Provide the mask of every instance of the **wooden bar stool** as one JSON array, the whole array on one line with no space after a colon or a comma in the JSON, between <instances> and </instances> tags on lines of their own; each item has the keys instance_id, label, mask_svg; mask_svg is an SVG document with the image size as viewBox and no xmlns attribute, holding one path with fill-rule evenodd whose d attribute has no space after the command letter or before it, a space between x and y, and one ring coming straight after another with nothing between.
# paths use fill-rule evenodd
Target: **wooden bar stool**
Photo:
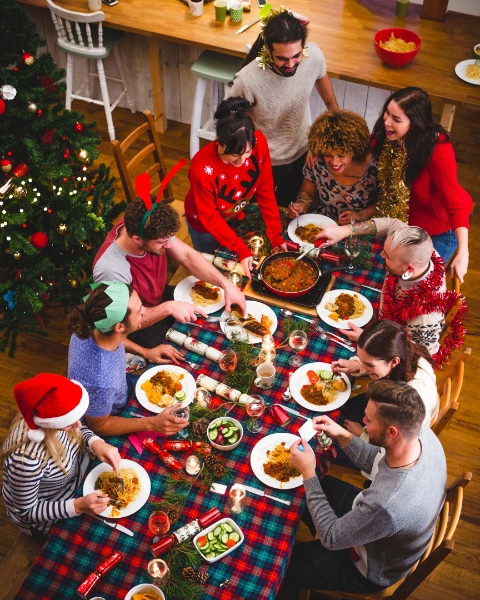
<instances>
[{"instance_id":1,"label":"wooden bar stool","mask_svg":"<svg viewBox=\"0 0 480 600\"><path fill-rule=\"evenodd\" d=\"M67 58L67 73L66 108L70 111L72 99L78 99L104 106L110 140L116 139L111 113L125 95L131 111L135 112L134 102L128 91L126 79L118 47L119 42L124 34L120 31L107 28L103 30L104 13L100 11L89 13L80 13L64 9L54 4L51 0L47 1L58 37L57 41L60 48L65 51ZM87 77L76 92L72 94L74 56L79 56L87 59ZM121 79L106 76L103 64L103 59L108 57L112 49ZM106 79L122 83L123 90L111 106ZM91 99L90 77L98 77L102 96L102 100ZM97 73L90 72L90 59L96 59ZM85 96L81 96L80 92L85 88ZM90 24L96 24L92 28Z\"/></svg>"},{"instance_id":2,"label":"wooden bar stool","mask_svg":"<svg viewBox=\"0 0 480 600\"><path fill-rule=\"evenodd\" d=\"M194 156L200 147L200 138L211 140L216 138L213 115L216 107L227 94L227 84L235 79L235 74L239 72L243 59L207 50L202 53L193 65L191 70L198 78L194 100L191 123L190 146L190 159ZM213 86L212 103L212 109L206 123L202 127L201 123L203 104L208 81Z\"/></svg>"}]
</instances>

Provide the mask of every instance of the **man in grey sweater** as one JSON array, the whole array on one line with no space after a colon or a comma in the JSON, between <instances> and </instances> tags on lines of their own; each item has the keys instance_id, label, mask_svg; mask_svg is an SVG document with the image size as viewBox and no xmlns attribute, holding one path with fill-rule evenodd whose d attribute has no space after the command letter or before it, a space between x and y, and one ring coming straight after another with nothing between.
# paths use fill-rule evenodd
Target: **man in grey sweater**
<instances>
[{"instance_id":1,"label":"man in grey sweater","mask_svg":"<svg viewBox=\"0 0 480 600\"><path fill-rule=\"evenodd\" d=\"M385 448L385 454L380 461L378 471L370 487L366 491L332 477L325 477L320 484L315 472L315 454L303 439L304 452L299 451L300 439L291 446L291 463L303 474L309 512L320 539L295 546L286 579L288 585L302 589L324 589L356 593L374 592L389 586L406 576L425 550L433 533L436 520L444 501L446 486L446 463L443 449L437 437L429 428L421 428L425 415L425 407L417 391L406 383L380 380L369 384L368 391L370 399L366 409L364 422L370 438L370 443L363 442L326 416L313 418L314 428L337 440L348 456L360 469L369 473L379 447Z\"/></svg>"}]
</instances>

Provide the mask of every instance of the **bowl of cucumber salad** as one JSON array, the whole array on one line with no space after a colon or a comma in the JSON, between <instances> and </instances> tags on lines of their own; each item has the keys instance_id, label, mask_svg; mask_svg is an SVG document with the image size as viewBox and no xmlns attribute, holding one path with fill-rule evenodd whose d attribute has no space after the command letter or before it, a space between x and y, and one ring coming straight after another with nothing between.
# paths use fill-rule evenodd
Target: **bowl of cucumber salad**
<instances>
[{"instance_id":1,"label":"bowl of cucumber salad","mask_svg":"<svg viewBox=\"0 0 480 600\"><path fill-rule=\"evenodd\" d=\"M213 447L221 451L227 451L236 448L241 442L243 435L243 428L240 422L234 418L226 417L220 417L211 422L207 431L207 436L209 441Z\"/></svg>"},{"instance_id":2,"label":"bowl of cucumber salad","mask_svg":"<svg viewBox=\"0 0 480 600\"><path fill-rule=\"evenodd\" d=\"M230 518L224 518L202 531L194 537L193 542L197 550L205 561L212 563L219 560L240 546L244 540L244 536L238 525Z\"/></svg>"}]
</instances>

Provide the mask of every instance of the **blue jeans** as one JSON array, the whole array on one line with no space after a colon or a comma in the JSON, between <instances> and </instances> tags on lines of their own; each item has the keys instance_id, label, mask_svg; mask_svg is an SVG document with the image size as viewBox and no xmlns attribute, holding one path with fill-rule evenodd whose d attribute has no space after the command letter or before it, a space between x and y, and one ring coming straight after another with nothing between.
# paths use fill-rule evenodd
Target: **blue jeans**
<instances>
[{"instance_id":1,"label":"blue jeans","mask_svg":"<svg viewBox=\"0 0 480 600\"><path fill-rule=\"evenodd\" d=\"M191 237L193 246L195 250L206 253L213 254L220 244L214 237L212 234L208 233L199 232L192 228L187 221L187 225L190 237Z\"/></svg>"},{"instance_id":2,"label":"blue jeans","mask_svg":"<svg viewBox=\"0 0 480 600\"><path fill-rule=\"evenodd\" d=\"M454 252L458 247L458 243L455 234L453 230L449 230L441 234L431 236L432 241L435 249L439 255L443 258L445 263L450 259Z\"/></svg>"}]
</instances>

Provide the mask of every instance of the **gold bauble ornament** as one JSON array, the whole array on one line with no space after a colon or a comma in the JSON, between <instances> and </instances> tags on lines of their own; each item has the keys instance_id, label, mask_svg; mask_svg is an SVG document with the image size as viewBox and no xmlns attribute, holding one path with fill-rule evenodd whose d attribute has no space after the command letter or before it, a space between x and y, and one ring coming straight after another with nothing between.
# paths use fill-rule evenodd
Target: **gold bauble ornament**
<instances>
[{"instance_id":1,"label":"gold bauble ornament","mask_svg":"<svg viewBox=\"0 0 480 600\"><path fill-rule=\"evenodd\" d=\"M30 102L27 106L27 111L32 114L37 112L37 106L34 102Z\"/></svg>"},{"instance_id":2,"label":"gold bauble ornament","mask_svg":"<svg viewBox=\"0 0 480 600\"><path fill-rule=\"evenodd\" d=\"M13 256L15 260L19 260L21 258L22 254L20 251L17 251L13 253Z\"/></svg>"},{"instance_id":3,"label":"gold bauble ornament","mask_svg":"<svg viewBox=\"0 0 480 600\"><path fill-rule=\"evenodd\" d=\"M57 232L61 235L65 235L68 230L68 226L66 224L62 223L61 222L57 228Z\"/></svg>"},{"instance_id":4,"label":"gold bauble ornament","mask_svg":"<svg viewBox=\"0 0 480 600\"><path fill-rule=\"evenodd\" d=\"M70 285L73 289L77 288L78 283L77 280L73 279L70 279L69 281Z\"/></svg>"},{"instance_id":5,"label":"gold bauble ornament","mask_svg":"<svg viewBox=\"0 0 480 600\"><path fill-rule=\"evenodd\" d=\"M16 186L13 191L14 191L14 196L19 199L25 197L27 193L27 190L22 186Z\"/></svg>"},{"instance_id":6,"label":"gold bauble ornament","mask_svg":"<svg viewBox=\"0 0 480 600\"><path fill-rule=\"evenodd\" d=\"M89 159L89 153L84 149L80 149L78 153L77 154L78 159L83 162L87 162Z\"/></svg>"}]
</instances>

